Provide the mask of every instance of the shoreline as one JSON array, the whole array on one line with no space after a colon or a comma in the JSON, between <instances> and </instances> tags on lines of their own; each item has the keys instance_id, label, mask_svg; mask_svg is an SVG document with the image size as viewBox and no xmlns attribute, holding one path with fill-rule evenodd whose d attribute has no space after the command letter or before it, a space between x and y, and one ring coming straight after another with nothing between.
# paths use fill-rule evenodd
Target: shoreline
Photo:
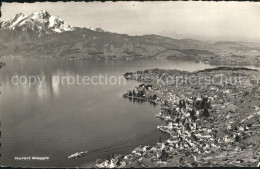
<instances>
[{"instance_id":1,"label":"shoreline","mask_svg":"<svg viewBox=\"0 0 260 169\"><path fill-rule=\"evenodd\" d=\"M222 166L257 166L259 153L254 150L260 149L259 142L251 140L253 139L260 140L259 134L260 132L259 126L260 122L260 105L256 105L258 98L254 101L250 101L251 98L260 97L260 86L252 83L250 87L241 85L235 86L226 85L222 86L201 84L196 86L187 84L181 88L177 88L171 85L161 86L155 83L156 78L161 74L166 72L171 75L184 74L189 76L196 75L204 75L214 76L219 73L223 73L227 75L233 75L233 71L222 68L218 69L207 69L203 71L188 73L184 71L152 69L138 72L125 74L126 79L139 81L144 83L134 88L134 91L128 91L123 97L145 101L150 101L161 105L161 110L155 117L164 121L166 125L157 126L157 129L170 135L169 139L161 141L154 146L150 146L138 147L128 155L124 156L119 155L109 160L96 164L97 167L103 167L110 168L115 167L119 168L126 167L170 167L174 166L197 167ZM237 68L237 71L246 77L255 76L259 77L259 72L254 70ZM239 106L248 105L244 109ZM245 95L249 97L246 100ZM243 103L238 104L239 101Z\"/></svg>"},{"instance_id":2,"label":"shoreline","mask_svg":"<svg viewBox=\"0 0 260 169\"><path fill-rule=\"evenodd\" d=\"M55 59L63 61L98 61L96 62L102 61L106 61L104 62L111 61L129 61L148 60L157 60L176 61L188 61L196 63L203 63L211 66L215 66L217 67L222 66L226 66L239 67L243 66L245 67L249 66L259 68L260 66L260 61L254 62L255 61L245 60L241 61L233 60L223 60L223 58L222 58L219 60L208 60L202 59L200 60L195 58L187 59L175 58L177 59L161 58L149 58L151 57L137 58L131 59L123 58L111 59L107 58L101 59L76 57L67 58L63 58L51 57L47 55L34 57L30 56L27 56L17 55L17 57L29 58L40 59ZM8 54L10 55L4 55L0 56L0 58L16 57L16 55Z\"/></svg>"}]
</instances>

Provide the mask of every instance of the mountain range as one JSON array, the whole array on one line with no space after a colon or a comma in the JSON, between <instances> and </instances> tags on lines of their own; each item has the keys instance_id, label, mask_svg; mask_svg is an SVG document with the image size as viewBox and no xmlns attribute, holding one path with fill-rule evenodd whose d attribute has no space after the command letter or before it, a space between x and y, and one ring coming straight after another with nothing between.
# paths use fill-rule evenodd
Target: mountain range
<instances>
[{"instance_id":1,"label":"mountain range","mask_svg":"<svg viewBox=\"0 0 260 169\"><path fill-rule=\"evenodd\" d=\"M55 33L53 32L59 33L67 31L71 31L75 29L66 23L60 18L56 16L51 16L47 11L43 10L42 10L38 12L36 12L28 16L25 15L21 13L16 14L11 20L2 22L0 23L1 29L5 30L26 31L31 31L37 35L40 36L44 33L48 34Z\"/></svg>"},{"instance_id":2,"label":"mountain range","mask_svg":"<svg viewBox=\"0 0 260 169\"><path fill-rule=\"evenodd\" d=\"M260 51L259 44L244 42L208 42L191 39L177 39L156 35L130 36L126 34L121 34L109 32L99 28L81 28L71 26L64 21L60 17L50 15L47 11L42 10L27 16L21 13L17 14L11 19L7 21L0 21L0 55L21 55L27 57L41 57L65 59L94 59L98 60L117 59L160 59L183 60L188 60L208 62L212 64L228 63L229 64L256 64L260 63Z\"/></svg>"}]
</instances>

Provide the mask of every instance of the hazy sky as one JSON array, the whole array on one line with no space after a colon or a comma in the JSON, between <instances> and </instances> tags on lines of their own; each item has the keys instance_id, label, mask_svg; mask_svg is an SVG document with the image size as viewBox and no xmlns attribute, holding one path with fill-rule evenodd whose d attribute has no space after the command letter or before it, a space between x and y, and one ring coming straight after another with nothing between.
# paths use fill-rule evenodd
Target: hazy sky
<instances>
[{"instance_id":1,"label":"hazy sky","mask_svg":"<svg viewBox=\"0 0 260 169\"><path fill-rule=\"evenodd\" d=\"M85 27L100 27L108 31L133 35L154 34L169 36L175 38L186 37L207 40L231 40L260 41L260 3L254 2L172 2L167 2L88 2L69 2L65 3L63 2L53 3L49 2L39 3L3 3L1 8L2 14L1 20L9 20L17 13L21 12L27 15L40 10L43 9L47 10L51 15L59 16L66 22L72 26Z\"/></svg>"}]
</instances>

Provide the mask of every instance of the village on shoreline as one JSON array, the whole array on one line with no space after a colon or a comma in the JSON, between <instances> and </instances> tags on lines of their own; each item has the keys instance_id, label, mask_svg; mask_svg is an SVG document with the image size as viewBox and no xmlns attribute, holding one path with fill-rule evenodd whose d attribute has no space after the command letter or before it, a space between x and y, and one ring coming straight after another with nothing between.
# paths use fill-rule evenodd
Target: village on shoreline
<instances>
[{"instance_id":1,"label":"village on shoreline","mask_svg":"<svg viewBox=\"0 0 260 169\"><path fill-rule=\"evenodd\" d=\"M151 69L142 71L124 73L125 79L134 80L143 83L124 94L123 97L132 100L143 101L147 101L153 104L157 104L161 106L161 111L155 116L161 120L166 124L156 127L161 131L169 134L169 138L165 140L160 140L156 145L150 146L140 146L135 149L128 155L116 155L104 161L97 161L96 166L100 168L128 168L132 167L136 168L145 167L213 167L255 167L260 165L260 84L260 75L258 70L239 67L234 68L230 67L220 67L192 72L174 70ZM174 83L166 83L169 77L197 77L201 80L197 83L189 81L181 84L177 81L171 81ZM239 77L239 81L230 83L222 81L223 74L226 77ZM204 77L210 77L215 79L214 83ZM158 79L163 82L158 84Z\"/></svg>"}]
</instances>

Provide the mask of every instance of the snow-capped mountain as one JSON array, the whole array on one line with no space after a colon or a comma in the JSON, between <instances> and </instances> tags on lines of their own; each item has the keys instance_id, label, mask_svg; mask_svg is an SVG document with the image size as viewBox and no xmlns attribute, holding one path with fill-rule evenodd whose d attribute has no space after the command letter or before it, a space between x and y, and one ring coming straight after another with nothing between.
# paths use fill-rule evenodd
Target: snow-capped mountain
<instances>
[{"instance_id":1,"label":"snow-capped mountain","mask_svg":"<svg viewBox=\"0 0 260 169\"><path fill-rule=\"evenodd\" d=\"M13 18L8 21L0 21L0 31L3 30L8 30L22 32L27 32L31 33L32 32L38 36L38 37L44 34L59 33L60 33L68 31L72 31L76 29L76 27L71 26L65 22L60 18L56 16L51 16L47 11L43 10L40 10L42 11L32 13L31 15L27 16L22 13L20 13L16 14ZM95 32L104 32L102 33L108 32L104 30L101 28L94 28L90 27L86 29L89 29Z\"/></svg>"},{"instance_id":2,"label":"snow-capped mountain","mask_svg":"<svg viewBox=\"0 0 260 169\"><path fill-rule=\"evenodd\" d=\"M43 10L42 10L38 12L36 12L28 16L25 15L21 13L15 15L12 19L8 21L0 22L0 30L5 30L26 31L31 31L35 33L39 36L45 33L49 34L55 32L59 33L67 31L71 31L75 28L69 25L60 18L56 16L51 16L47 11Z\"/></svg>"},{"instance_id":3,"label":"snow-capped mountain","mask_svg":"<svg viewBox=\"0 0 260 169\"><path fill-rule=\"evenodd\" d=\"M260 49L255 47L253 48L234 42L219 42L214 44L197 40L189 39L174 39L158 35L131 36L126 34L111 33L100 28L83 27L83 28L70 26L58 17L52 16L47 12L43 10L27 16L21 13L17 14L11 19L9 21L1 22L0 20L0 55L5 55L16 54L30 57L33 56L47 56L66 59L66 58L75 59L96 59L100 60L105 59L146 59L150 58L155 59L167 59L176 60L180 59L185 60L193 60L198 61L202 58L207 58L204 60L209 60L213 58L216 63L220 60L225 61L227 56L230 62L236 61L238 56L241 58L249 56L251 57L250 64L259 59L259 55ZM228 55L219 52L224 50L227 51Z\"/></svg>"}]
</instances>

